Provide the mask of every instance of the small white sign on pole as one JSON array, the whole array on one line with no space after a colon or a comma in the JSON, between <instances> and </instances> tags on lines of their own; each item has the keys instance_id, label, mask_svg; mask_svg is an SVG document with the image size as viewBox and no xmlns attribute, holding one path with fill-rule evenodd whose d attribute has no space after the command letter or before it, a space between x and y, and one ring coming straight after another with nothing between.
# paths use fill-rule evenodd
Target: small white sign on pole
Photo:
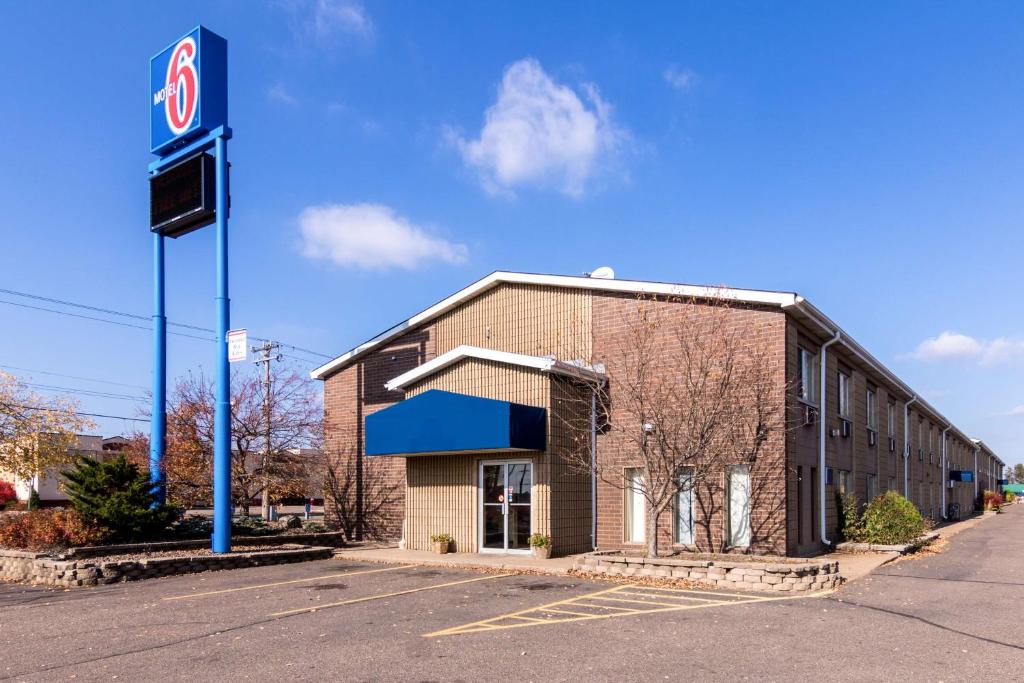
<instances>
[{"instance_id":1,"label":"small white sign on pole","mask_svg":"<svg viewBox=\"0 0 1024 683\"><path fill-rule=\"evenodd\" d=\"M227 332L228 359L229 363L240 362L246 361L248 348L247 333L247 329L241 329L237 330L231 330Z\"/></svg>"}]
</instances>

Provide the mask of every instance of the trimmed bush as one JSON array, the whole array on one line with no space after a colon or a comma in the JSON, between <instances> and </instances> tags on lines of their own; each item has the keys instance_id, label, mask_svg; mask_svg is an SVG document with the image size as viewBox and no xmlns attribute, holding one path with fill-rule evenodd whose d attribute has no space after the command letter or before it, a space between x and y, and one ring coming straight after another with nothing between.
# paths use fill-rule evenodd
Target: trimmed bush
<instances>
[{"instance_id":1,"label":"trimmed bush","mask_svg":"<svg viewBox=\"0 0 1024 683\"><path fill-rule=\"evenodd\" d=\"M865 533L861 517L861 511L860 506L855 495L848 493L844 495L837 494L837 507L839 514L839 527L842 540L854 542L863 542Z\"/></svg>"},{"instance_id":2,"label":"trimmed bush","mask_svg":"<svg viewBox=\"0 0 1024 683\"><path fill-rule=\"evenodd\" d=\"M1003 495L1004 501L1007 504L1014 503L1017 497L1015 492L1011 491L1005 491Z\"/></svg>"},{"instance_id":3,"label":"trimmed bush","mask_svg":"<svg viewBox=\"0 0 1024 683\"><path fill-rule=\"evenodd\" d=\"M76 510L62 509L44 509L13 515L8 515L0 520L0 546L15 549L42 551L85 545L92 545L103 541L109 532L105 529L85 519Z\"/></svg>"},{"instance_id":4,"label":"trimmed bush","mask_svg":"<svg viewBox=\"0 0 1024 683\"><path fill-rule=\"evenodd\" d=\"M72 470L63 473L67 481L65 489L75 510L90 523L110 529L110 540L125 541L149 540L164 530L180 517L180 511L175 508L157 503L147 476L143 474L135 464L128 462L123 454L114 459L103 462L85 457L78 458Z\"/></svg>"},{"instance_id":5,"label":"trimmed bush","mask_svg":"<svg viewBox=\"0 0 1024 683\"><path fill-rule=\"evenodd\" d=\"M860 521L863 531L863 542L890 545L910 543L921 536L925 530L925 525L920 513L911 502L895 491L890 491L876 498L868 504Z\"/></svg>"},{"instance_id":6,"label":"trimmed bush","mask_svg":"<svg viewBox=\"0 0 1024 683\"><path fill-rule=\"evenodd\" d=\"M999 492L988 490L983 491L984 510L993 510L998 511L1004 501L1003 497Z\"/></svg>"}]
</instances>

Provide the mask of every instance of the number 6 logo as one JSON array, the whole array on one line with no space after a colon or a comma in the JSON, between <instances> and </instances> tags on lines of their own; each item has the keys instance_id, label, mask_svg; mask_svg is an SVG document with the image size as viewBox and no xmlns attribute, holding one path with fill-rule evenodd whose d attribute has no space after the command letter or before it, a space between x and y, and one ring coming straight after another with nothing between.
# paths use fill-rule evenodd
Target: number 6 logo
<instances>
[{"instance_id":1,"label":"number 6 logo","mask_svg":"<svg viewBox=\"0 0 1024 683\"><path fill-rule=\"evenodd\" d=\"M198 77L194 62L196 55L196 43L192 37L186 37L175 46L168 64L166 83L165 113L168 126L175 135L179 135L190 129L196 113L198 96Z\"/></svg>"}]
</instances>

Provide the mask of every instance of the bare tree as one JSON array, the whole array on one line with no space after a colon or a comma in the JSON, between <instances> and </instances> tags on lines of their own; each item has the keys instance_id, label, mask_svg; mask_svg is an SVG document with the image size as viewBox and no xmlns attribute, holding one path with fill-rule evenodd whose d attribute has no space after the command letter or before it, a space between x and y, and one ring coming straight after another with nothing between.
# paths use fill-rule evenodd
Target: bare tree
<instances>
[{"instance_id":1,"label":"bare tree","mask_svg":"<svg viewBox=\"0 0 1024 683\"><path fill-rule=\"evenodd\" d=\"M319 460L297 453L298 449L314 447L318 441L322 420L322 406L314 385L291 367L280 365L273 368L273 379L271 383L269 445L265 409L265 384L254 374L233 373L231 382L232 494L234 503L247 509L250 500L269 483L271 498L307 495L315 489L313 479L320 468ZM165 466L169 499L177 504L188 505L212 498L212 486L215 388L211 379L202 374L189 373L177 381L168 403L167 438ZM130 452L137 459L148 458L148 437L140 434L133 437Z\"/></svg>"},{"instance_id":2,"label":"bare tree","mask_svg":"<svg viewBox=\"0 0 1024 683\"><path fill-rule=\"evenodd\" d=\"M357 449L355 433L344 435L335 442L343 445L326 451L324 473L325 517L330 524L341 529L349 541L366 538L381 539L386 538L392 530L390 516L396 504L401 500L403 492L401 483L388 475L384 468L369 466Z\"/></svg>"},{"instance_id":3,"label":"bare tree","mask_svg":"<svg viewBox=\"0 0 1024 683\"><path fill-rule=\"evenodd\" d=\"M725 473L728 466L745 465L751 468L750 482L755 483L756 465L770 444L782 448L785 430L785 383L780 356L773 361L764 345L749 338L757 330L759 317L744 315L751 309L732 300L718 290L698 299L639 297L629 305L605 357L591 359L590 365L604 368L605 380L576 379L582 390L566 401L590 401L593 394L601 410L600 425L605 456L591 461L590 412L560 404L555 411L573 436L566 458L574 469L594 472L603 482L620 489L630 488L644 499L647 555L659 554L659 532L664 514L671 510L680 493L692 492L706 548L719 550L725 541L716 542L713 524L725 508ZM778 525L778 515L759 515L751 532L768 533L767 525ZM623 477L622 462L641 468L642 475L631 483ZM753 487L752 500L768 495Z\"/></svg>"}]
</instances>

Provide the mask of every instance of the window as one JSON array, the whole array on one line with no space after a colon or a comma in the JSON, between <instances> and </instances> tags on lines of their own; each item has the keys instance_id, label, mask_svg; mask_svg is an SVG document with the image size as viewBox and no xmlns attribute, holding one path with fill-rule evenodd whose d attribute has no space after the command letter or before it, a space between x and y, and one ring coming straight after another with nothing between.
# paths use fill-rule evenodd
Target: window
<instances>
[{"instance_id":1,"label":"window","mask_svg":"<svg viewBox=\"0 0 1024 683\"><path fill-rule=\"evenodd\" d=\"M918 427L918 450L919 460L923 461L924 439L924 427L925 423L924 420L920 420Z\"/></svg>"},{"instance_id":2,"label":"window","mask_svg":"<svg viewBox=\"0 0 1024 683\"><path fill-rule=\"evenodd\" d=\"M817 405L817 392L818 360L817 355L810 352L802 347L798 347L797 380L797 394L799 399L808 403Z\"/></svg>"},{"instance_id":3,"label":"window","mask_svg":"<svg viewBox=\"0 0 1024 683\"><path fill-rule=\"evenodd\" d=\"M873 431L877 431L876 398L876 394L875 390L869 388L866 393L866 401L867 423L868 428Z\"/></svg>"},{"instance_id":4,"label":"window","mask_svg":"<svg viewBox=\"0 0 1024 683\"><path fill-rule=\"evenodd\" d=\"M841 417L849 419L849 391L850 377L842 372L838 372L838 412Z\"/></svg>"},{"instance_id":5,"label":"window","mask_svg":"<svg viewBox=\"0 0 1024 683\"><path fill-rule=\"evenodd\" d=\"M845 495L849 492L851 492L850 483L850 478L851 472L837 469L835 472L835 484L840 495Z\"/></svg>"},{"instance_id":6,"label":"window","mask_svg":"<svg viewBox=\"0 0 1024 683\"><path fill-rule=\"evenodd\" d=\"M876 475L867 474L867 501L869 502L875 499L877 495L877 479Z\"/></svg>"},{"instance_id":7,"label":"window","mask_svg":"<svg viewBox=\"0 0 1024 683\"><path fill-rule=\"evenodd\" d=\"M895 477L889 477L887 487L887 491L897 491L896 481Z\"/></svg>"},{"instance_id":8,"label":"window","mask_svg":"<svg viewBox=\"0 0 1024 683\"><path fill-rule=\"evenodd\" d=\"M624 541L631 543L645 543L645 498L643 494L644 478L642 468L626 468L625 473L625 528Z\"/></svg>"},{"instance_id":9,"label":"window","mask_svg":"<svg viewBox=\"0 0 1024 683\"><path fill-rule=\"evenodd\" d=\"M888 402L887 407L887 433L889 437L895 437L895 419L896 407L894 402Z\"/></svg>"},{"instance_id":10,"label":"window","mask_svg":"<svg viewBox=\"0 0 1024 683\"><path fill-rule=\"evenodd\" d=\"M694 543L692 474L691 470L685 470L679 474L679 489L676 497L675 540L676 544L690 545Z\"/></svg>"},{"instance_id":11,"label":"window","mask_svg":"<svg viewBox=\"0 0 1024 683\"><path fill-rule=\"evenodd\" d=\"M729 498L728 496L727 535L730 547L746 547L750 545L750 474L748 466L738 465L729 468L727 472Z\"/></svg>"},{"instance_id":12,"label":"window","mask_svg":"<svg viewBox=\"0 0 1024 683\"><path fill-rule=\"evenodd\" d=\"M928 439L929 461L930 463L933 462L934 447L933 446L933 438L934 430L931 424L929 424L928 429Z\"/></svg>"}]
</instances>

